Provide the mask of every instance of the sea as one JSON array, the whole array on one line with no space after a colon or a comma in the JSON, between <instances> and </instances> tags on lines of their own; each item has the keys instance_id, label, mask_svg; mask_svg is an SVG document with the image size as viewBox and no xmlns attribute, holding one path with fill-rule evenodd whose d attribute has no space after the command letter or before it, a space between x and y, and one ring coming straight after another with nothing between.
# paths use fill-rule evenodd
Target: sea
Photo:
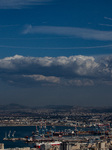
<instances>
[{"instance_id":1,"label":"sea","mask_svg":"<svg viewBox=\"0 0 112 150\"><path fill-rule=\"evenodd\" d=\"M10 148L21 147L19 148L24 147L32 147L32 148L34 147L34 143L26 143L23 141L7 141L3 140L5 136L6 138L10 132L10 136L11 138L13 134L15 131L15 133L14 137L17 138L23 138L27 136L29 137L33 135L31 134L36 131L36 127L34 126L7 126L5 127L0 127L0 143L4 143L4 148L7 149L5 148ZM74 127L57 126L56 126L54 129L56 131L64 131L65 129L69 129L74 130ZM47 128L49 131L52 127L50 126L48 126Z\"/></svg>"}]
</instances>

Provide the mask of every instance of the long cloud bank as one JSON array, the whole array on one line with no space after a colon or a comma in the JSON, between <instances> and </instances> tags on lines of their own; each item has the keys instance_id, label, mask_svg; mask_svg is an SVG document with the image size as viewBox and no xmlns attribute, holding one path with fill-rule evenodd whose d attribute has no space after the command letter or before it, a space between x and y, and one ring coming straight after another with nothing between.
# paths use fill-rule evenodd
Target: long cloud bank
<instances>
[{"instance_id":1,"label":"long cloud bank","mask_svg":"<svg viewBox=\"0 0 112 150\"><path fill-rule=\"evenodd\" d=\"M97 56L96 58L92 56L82 56L82 55L66 57L65 56L55 57L26 57L18 55L16 55L12 57L7 57L3 59L0 59L0 79L13 85L20 86L35 86L50 85L61 86L93 86L97 84L107 84L111 85L112 83L112 56Z\"/></svg>"},{"instance_id":2,"label":"long cloud bank","mask_svg":"<svg viewBox=\"0 0 112 150\"><path fill-rule=\"evenodd\" d=\"M48 26L33 26L30 25L26 26L23 32L23 34L34 34L38 33L45 34L54 34L58 35L73 36L85 39L91 39L103 41L112 41L112 31L104 31L89 29L84 28L70 27L64 27Z\"/></svg>"}]
</instances>

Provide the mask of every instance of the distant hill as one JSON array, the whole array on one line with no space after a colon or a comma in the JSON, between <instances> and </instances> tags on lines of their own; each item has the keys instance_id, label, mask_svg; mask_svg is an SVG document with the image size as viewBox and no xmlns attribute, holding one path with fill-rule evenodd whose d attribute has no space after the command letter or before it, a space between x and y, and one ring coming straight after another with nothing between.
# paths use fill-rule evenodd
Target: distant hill
<instances>
[{"instance_id":1,"label":"distant hill","mask_svg":"<svg viewBox=\"0 0 112 150\"><path fill-rule=\"evenodd\" d=\"M11 103L7 105L0 105L0 110L18 110L25 109L29 109L29 107L27 106L22 105L13 103Z\"/></svg>"},{"instance_id":2,"label":"distant hill","mask_svg":"<svg viewBox=\"0 0 112 150\"><path fill-rule=\"evenodd\" d=\"M90 113L106 113L104 112L108 113L112 113L112 107L85 107L65 105L55 105L39 106L31 107L18 104L14 103L9 103L11 104L4 105L0 105L0 111L6 111L13 112L11 111L17 112L15 111L19 112L17 111L29 112L30 109L30 112L33 112L33 110L42 110L47 109L51 111L58 111L56 112L65 111L79 112Z\"/></svg>"}]
</instances>

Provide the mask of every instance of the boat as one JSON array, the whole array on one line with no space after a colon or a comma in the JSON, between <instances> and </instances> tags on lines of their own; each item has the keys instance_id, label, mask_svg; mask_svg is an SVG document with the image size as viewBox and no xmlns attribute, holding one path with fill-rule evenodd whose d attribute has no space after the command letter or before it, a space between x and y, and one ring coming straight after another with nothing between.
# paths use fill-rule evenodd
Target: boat
<instances>
[{"instance_id":1,"label":"boat","mask_svg":"<svg viewBox=\"0 0 112 150\"><path fill-rule=\"evenodd\" d=\"M57 146L61 146L59 145L63 142L57 141L54 141L50 142L40 142L42 143L36 142L34 146L35 148L48 147L49 146L50 147Z\"/></svg>"}]
</instances>

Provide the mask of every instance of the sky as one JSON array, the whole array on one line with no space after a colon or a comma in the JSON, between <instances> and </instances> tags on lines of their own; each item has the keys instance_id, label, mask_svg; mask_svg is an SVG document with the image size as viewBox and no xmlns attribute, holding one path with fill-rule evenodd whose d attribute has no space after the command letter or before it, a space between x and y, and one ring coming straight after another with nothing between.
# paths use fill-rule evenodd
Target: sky
<instances>
[{"instance_id":1,"label":"sky","mask_svg":"<svg viewBox=\"0 0 112 150\"><path fill-rule=\"evenodd\" d=\"M31 106L50 105L64 105L87 106L112 106L112 6L112 1L108 0L42 0L0 0L0 104L4 105L5 104L14 103Z\"/></svg>"}]
</instances>

